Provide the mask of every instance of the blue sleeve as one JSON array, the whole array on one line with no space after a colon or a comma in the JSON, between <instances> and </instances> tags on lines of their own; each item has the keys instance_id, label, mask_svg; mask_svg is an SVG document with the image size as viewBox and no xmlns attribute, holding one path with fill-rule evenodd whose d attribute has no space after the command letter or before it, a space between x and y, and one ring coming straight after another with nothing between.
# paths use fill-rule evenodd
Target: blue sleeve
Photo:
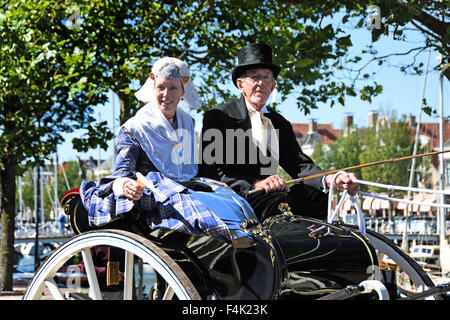
<instances>
[{"instance_id":1,"label":"blue sleeve","mask_svg":"<svg viewBox=\"0 0 450 320\"><path fill-rule=\"evenodd\" d=\"M133 179L137 179L135 175L137 162L140 151L140 147L137 141L133 139L130 133L126 129L122 127L119 132L118 137L118 144L116 153L116 157L114 171L113 175L123 177L128 177Z\"/></svg>"}]
</instances>

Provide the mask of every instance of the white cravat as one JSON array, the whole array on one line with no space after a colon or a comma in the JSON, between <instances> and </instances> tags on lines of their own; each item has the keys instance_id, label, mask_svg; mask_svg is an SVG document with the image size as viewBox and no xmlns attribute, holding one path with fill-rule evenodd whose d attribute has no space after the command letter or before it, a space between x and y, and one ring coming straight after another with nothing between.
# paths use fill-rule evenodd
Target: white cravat
<instances>
[{"instance_id":1,"label":"white cravat","mask_svg":"<svg viewBox=\"0 0 450 320\"><path fill-rule=\"evenodd\" d=\"M248 110L252 126L252 132L253 140L265 157L267 154L267 148L271 149L271 155L277 159L279 154L279 144L277 134L275 129L270 119L264 116L263 113L268 113L268 111L265 105L259 112L252 106L246 102L247 110Z\"/></svg>"},{"instance_id":2,"label":"white cravat","mask_svg":"<svg viewBox=\"0 0 450 320\"><path fill-rule=\"evenodd\" d=\"M265 157L267 153L267 141L270 141L269 147L271 151L273 157L279 160L279 143L276 130L274 128L272 123L270 119L264 116L263 113L268 113L269 111L265 106L258 111L251 105L245 101L247 109L248 110L252 126L252 132L253 140L260 149ZM328 188L326 182L326 175L322 179L322 184L323 192L328 193ZM271 139L273 136L275 139Z\"/></svg>"}]
</instances>

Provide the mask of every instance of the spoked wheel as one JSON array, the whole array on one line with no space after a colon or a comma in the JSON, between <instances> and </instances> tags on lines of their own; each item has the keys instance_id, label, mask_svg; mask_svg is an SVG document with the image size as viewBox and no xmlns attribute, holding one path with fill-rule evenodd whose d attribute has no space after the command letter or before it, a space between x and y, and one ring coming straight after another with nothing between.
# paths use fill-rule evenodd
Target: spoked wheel
<instances>
[{"instance_id":1,"label":"spoked wheel","mask_svg":"<svg viewBox=\"0 0 450 320\"><path fill-rule=\"evenodd\" d=\"M367 230L366 236L367 236L372 244L378 252L379 262L382 270L391 270L395 271L397 285L400 289L405 287L410 289L413 288L420 291L436 286L428 275L415 260L410 257L403 251L391 240L371 230ZM440 295L433 298L436 299L441 299ZM400 295L407 295L406 291Z\"/></svg>"},{"instance_id":2,"label":"spoked wheel","mask_svg":"<svg viewBox=\"0 0 450 320\"><path fill-rule=\"evenodd\" d=\"M151 299L157 297L163 299L196 300L200 299L200 295L180 267L161 249L144 237L129 232L118 230L103 230L83 233L66 242L48 257L37 271L24 295L23 300L53 299L57 300L81 298L100 300L109 296L100 289L105 287L100 283L104 280L98 276L98 267L94 263L91 249L97 246L101 246L121 251L124 258L124 270L120 274L120 282L118 296L122 299L128 300L133 299ZM61 270L74 261L79 261L85 271L81 274L72 274L72 278L68 279L65 283L60 281ZM79 281L84 277L88 281ZM161 292L155 293L156 288Z\"/></svg>"}]
</instances>

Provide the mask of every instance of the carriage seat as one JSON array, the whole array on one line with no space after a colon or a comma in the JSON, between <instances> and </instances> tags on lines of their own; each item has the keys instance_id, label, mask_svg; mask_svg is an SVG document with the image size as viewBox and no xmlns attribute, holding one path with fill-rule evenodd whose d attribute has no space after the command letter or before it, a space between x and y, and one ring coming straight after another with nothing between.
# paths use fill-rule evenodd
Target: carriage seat
<instances>
[{"instance_id":1,"label":"carriage seat","mask_svg":"<svg viewBox=\"0 0 450 320\"><path fill-rule=\"evenodd\" d=\"M149 232L148 226L142 222L138 213L134 210L115 218L106 224L99 227L93 226L90 225L88 219L88 212L84 206L79 192L79 188L75 188L66 192L61 199L61 204L64 210L64 212L69 218L72 229L76 235L88 231L107 229L118 229L132 232L140 234L144 234Z\"/></svg>"},{"instance_id":2,"label":"carriage seat","mask_svg":"<svg viewBox=\"0 0 450 320\"><path fill-rule=\"evenodd\" d=\"M88 231L106 229L117 229L134 232L143 235L147 234L152 231L145 222L142 214L140 214L139 209L133 209L128 213L124 214L119 217L115 217L108 223L100 227L90 226L88 219L88 212L82 203L79 191L80 188L73 188L64 194L61 200L61 204L64 209L65 214L70 217L70 223L75 234L79 234ZM213 192L213 188L196 177L191 180L179 183L188 188L196 191L209 192Z\"/></svg>"}]
</instances>

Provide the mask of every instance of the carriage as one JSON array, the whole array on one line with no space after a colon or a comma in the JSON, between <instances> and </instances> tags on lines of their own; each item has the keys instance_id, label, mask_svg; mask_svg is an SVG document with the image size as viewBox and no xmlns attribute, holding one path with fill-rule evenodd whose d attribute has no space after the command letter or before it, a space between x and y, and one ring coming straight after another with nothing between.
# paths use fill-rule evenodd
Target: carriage
<instances>
[{"instance_id":1,"label":"carriage","mask_svg":"<svg viewBox=\"0 0 450 320\"><path fill-rule=\"evenodd\" d=\"M251 300L286 299L305 300L372 299L400 299L396 285L395 272L400 272L406 275L413 286L421 289L421 293L406 299L443 298L444 289L435 286L429 277L418 264L387 238L362 226L346 225L340 219L329 222L293 214L285 203L281 208L282 214L271 217L262 222L252 219L243 219L238 227L248 236L242 241L227 243L206 235L197 236L166 229L151 230L136 210L100 228L89 226L87 213L82 204L78 189L72 189L64 195L61 202L76 235L53 252L39 268L29 285L23 299L62 299L81 300L88 299L163 300ZM73 276L62 282L57 279L58 270L73 270ZM386 258L394 262L395 270L386 267ZM86 275L87 281L80 281L79 273Z\"/></svg>"}]
</instances>

